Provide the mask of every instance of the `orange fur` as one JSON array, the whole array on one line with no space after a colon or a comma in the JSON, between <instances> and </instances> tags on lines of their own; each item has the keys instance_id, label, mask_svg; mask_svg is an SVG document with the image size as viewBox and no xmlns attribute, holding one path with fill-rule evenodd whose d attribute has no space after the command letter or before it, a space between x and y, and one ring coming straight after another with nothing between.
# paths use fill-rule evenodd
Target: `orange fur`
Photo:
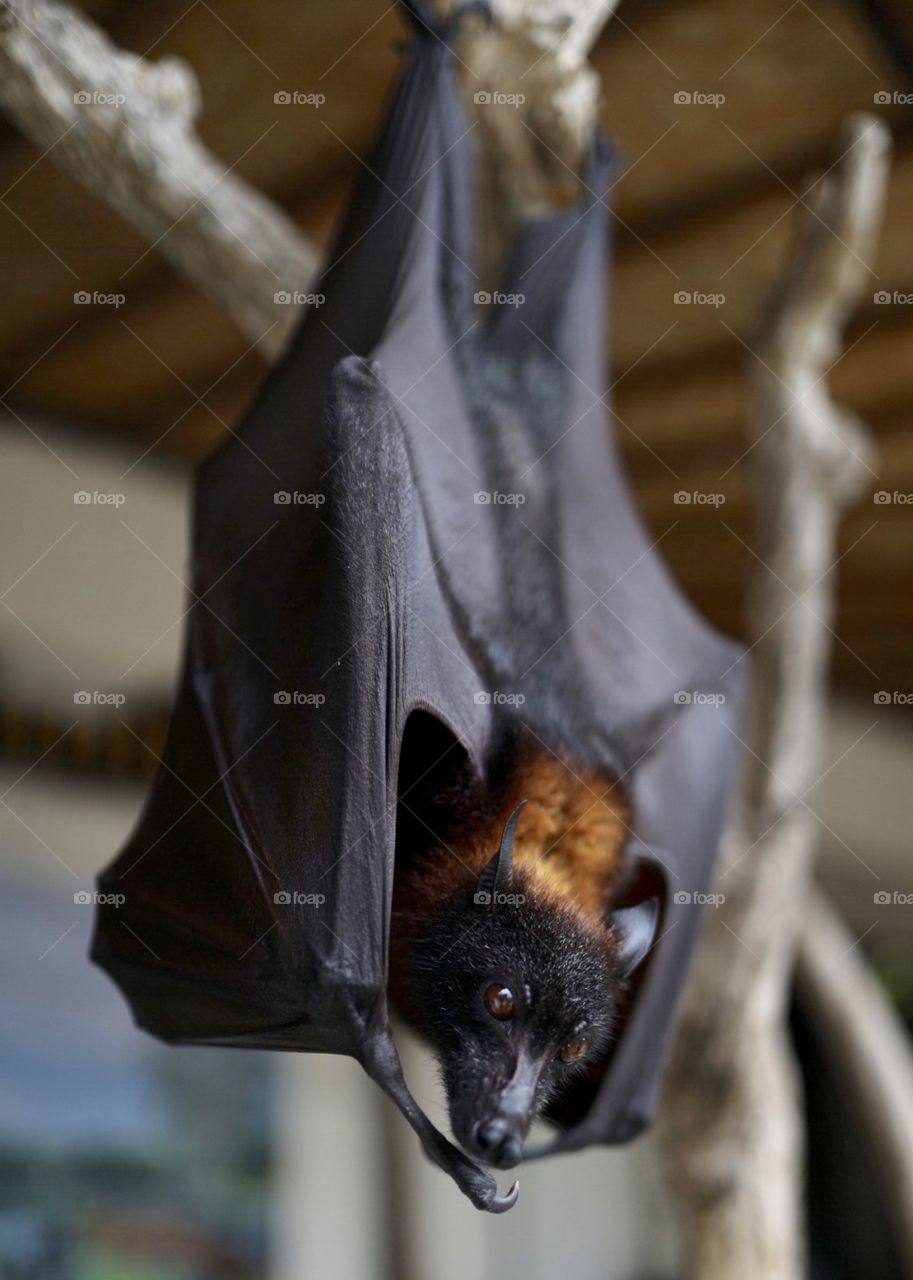
<instances>
[{"instance_id":1,"label":"orange fur","mask_svg":"<svg viewBox=\"0 0 913 1280\"><path fill-rule=\"evenodd\" d=\"M452 796L455 817L438 842L408 853L405 868L398 866L393 908L392 957L395 971L408 954L412 936L449 898L466 891L467 885L481 873L497 849L506 820L521 800L527 800L517 827L512 865L527 874L527 888L550 901L564 902L596 928L603 928L608 900L620 863L631 815L623 789L613 778L590 769L577 769L546 752L525 754L511 771L508 782L487 800L459 789Z\"/></svg>"},{"instance_id":2,"label":"orange fur","mask_svg":"<svg viewBox=\"0 0 913 1280\"><path fill-rule=\"evenodd\" d=\"M613 780L592 771L574 770L553 756L534 756L518 773L516 784L517 800L528 799L518 824L514 853L514 867L525 869L549 896L562 898L596 923L603 920L608 896L627 833L630 814L621 789Z\"/></svg>"}]
</instances>

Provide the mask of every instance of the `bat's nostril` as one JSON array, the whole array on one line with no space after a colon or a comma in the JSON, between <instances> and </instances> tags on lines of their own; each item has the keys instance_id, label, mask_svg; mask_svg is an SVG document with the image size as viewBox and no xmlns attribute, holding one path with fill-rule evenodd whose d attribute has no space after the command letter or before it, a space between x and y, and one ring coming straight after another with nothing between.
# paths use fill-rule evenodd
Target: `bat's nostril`
<instances>
[{"instance_id":1,"label":"bat's nostril","mask_svg":"<svg viewBox=\"0 0 913 1280\"><path fill-rule=\"evenodd\" d=\"M505 1137L506 1127L503 1121L491 1120L478 1125L476 1132L476 1142L480 1150L487 1154L493 1153L498 1147Z\"/></svg>"},{"instance_id":2,"label":"bat's nostril","mask_svg":"<svg viewBox=\"0 0 913 1280\"><path fill-rule=\"evenodd\" d=\"M522 1152L522 1140L514 1126L504 1119L493 1119L478 1125L474 1136L476 1148L487 1160L503 1168L509 1168L519 1162Z\"/></svg>"}]
</instances>

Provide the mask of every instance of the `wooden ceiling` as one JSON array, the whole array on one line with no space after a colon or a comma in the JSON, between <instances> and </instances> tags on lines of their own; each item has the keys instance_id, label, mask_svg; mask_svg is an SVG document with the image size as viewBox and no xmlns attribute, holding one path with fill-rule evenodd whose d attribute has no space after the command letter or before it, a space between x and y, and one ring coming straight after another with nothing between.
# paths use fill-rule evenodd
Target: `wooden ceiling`
<instances>
[{"instance_id":1,"label":"wooden ceiling","mask_svg":"<svg viewBox=\"0 0 913 1280\"><path fill-rule=\"evenodd\" d=\"M624 453L639 503L671 566L696 604L723 629L739 634L750 530L742 459L747 447L743 382L753 324L784 254L808 176L834 163L840 125L852 110L876 110L893 126L896 152L883 234L868 301L854 318L831 380L836 395L871 424L880 451L869 492L848 517L842 530L834 672L837 685L870 700L876 690L912 690L908 639L913 618L913 505L875 503L875 490L913 494L913 307L893 298L913 294L913 136L909 113L893 96L913 88L869 12L902 17L905 6L805 0L680 0L677 4L623 0L593 56L603 84L602 120L626 164L612 193L616 206L609 362ZM237 418L264 369L224 312L178 279L137 235L13 131L0 124L0 261L7 303L0 314L0 375L15 411L28 421L41 411L65 416L76 431L102 429L186 465L198 459ZM286 208L311 240L325 247L361 156L369 152L396 69L405 30L394 8L381 0L336 0L331 7L292 0L160 0L152 5L86 0L81 4L119 45L152 59L176 54L193 65L205 102L199 131L206 145L236 172ZM275 105L274 94L284 88L325 94L321 109ZM119 308L74 306L75 290L125 294ZM720 508L675 503L680 490L723 493ZM682 291L724 295L722 306L680 305L674 296ZM724 94L722 106L675 102L682 93Z\"/></svg>"}]
</instances>

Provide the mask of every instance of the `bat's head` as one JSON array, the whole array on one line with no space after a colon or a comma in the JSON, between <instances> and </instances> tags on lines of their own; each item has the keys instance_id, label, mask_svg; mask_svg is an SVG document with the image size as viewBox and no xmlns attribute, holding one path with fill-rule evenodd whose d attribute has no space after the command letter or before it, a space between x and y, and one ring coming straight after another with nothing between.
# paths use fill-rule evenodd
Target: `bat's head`
<instances>
[{"instance_id":1,"label":"bat's head","mask_svg":"<svg viewBox=\"0 0 913 1280\"><path fill-rule=\"evenodd\" d=\"M611 1039L621 988L652 943L657 918L657 899L613 914L600 929L565 905L536 893L528 877L510 867L516 812L507 824L500 848L478 882L434 920L413 954L413 986L423 1029L438 1057L448 1100L452 1130L458 1142L470 1154L502 1169L518 1164L529 1127L550 1100L604 1053Z\"/></svg>"}]
</instances>

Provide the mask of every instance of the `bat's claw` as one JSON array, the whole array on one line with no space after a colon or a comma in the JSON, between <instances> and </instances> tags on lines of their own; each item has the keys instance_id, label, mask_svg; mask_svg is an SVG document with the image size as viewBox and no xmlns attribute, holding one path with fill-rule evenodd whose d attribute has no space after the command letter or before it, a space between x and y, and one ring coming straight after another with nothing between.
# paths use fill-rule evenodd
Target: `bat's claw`
<instances>
[{"instance_id":1,"label":"bat's claw","mask_svg":"<svg viewBox=\"0 0 913 1280\"><path fill-rule=\"evenodd\" d=\"M464 1158L458 1167L451 1166L450 1171L464 1193L479 1210L495 1214L505 1213L516 1204L519 1193L519 1183L515 1181L505 1196L499 1195L496 1182L490 1173Z\"/></svg>"},{"instance_id":2,"label":"bat's claw","mask_svg":"<svg viewBox=\"0 0 913 1280\"><path fill-rule=\"evenodd\" d=\"M498 1214L506 1212L516 1204L519 1194L519 1182L515 1181L505 1196L496 1196L487 1207L489 1212Z\"/></svg>"}]
</instances>

